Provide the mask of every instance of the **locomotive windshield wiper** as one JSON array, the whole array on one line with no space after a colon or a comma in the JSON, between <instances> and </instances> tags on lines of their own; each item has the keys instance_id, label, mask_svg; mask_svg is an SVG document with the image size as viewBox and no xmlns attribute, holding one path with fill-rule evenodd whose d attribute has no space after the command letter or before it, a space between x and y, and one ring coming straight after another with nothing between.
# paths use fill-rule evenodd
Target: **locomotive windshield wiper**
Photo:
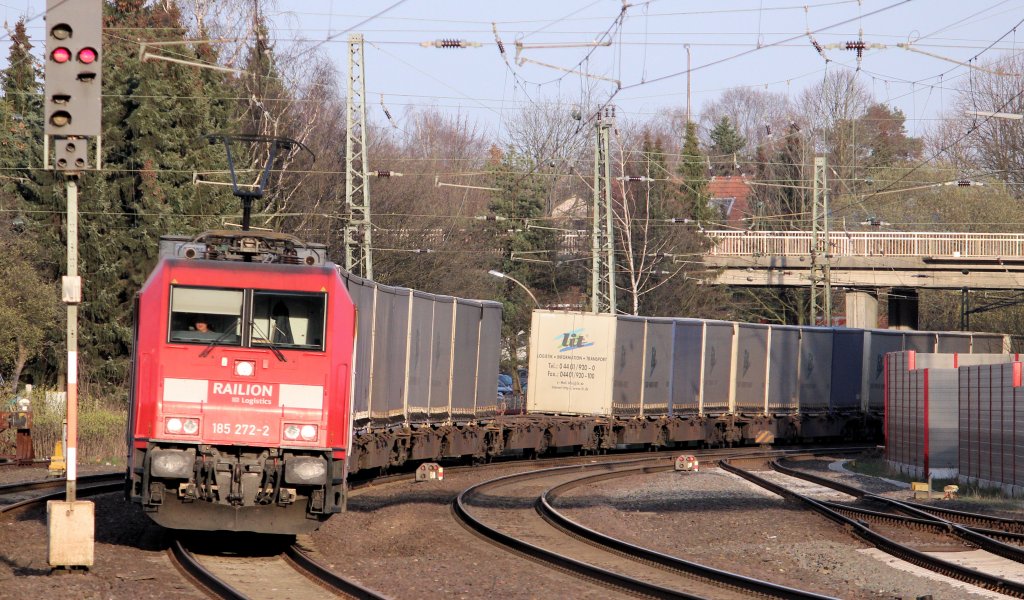
<instances>
[{"instance_id":1,"label":"locomotive windshield wiper","mask_svg":"<svg viewBox=\"0 0 1024 600\"><path fill-rule=\"evenodd\" d=\"M266 340L264 344L272 351L277 359L282 362L287 362L285 356L275 344L271 341L271 337L263 332L256 323L255 320L250 320L250 328Z\"/></svg>"},{"instance_id":2,"label":"locomotive windshield wiper","mask_svg":"<svg viewBox=\"0 0 1024 600\"><path fill-rule=\"evenodd\" d=\"M214 347L225 340L230 335L235 335L234 329L240 320L240 317L236 317L234 321L228 327L225 332L209 343L199 355L200 357L204 357L208 356Z\"/></svg>"}]
</instances>

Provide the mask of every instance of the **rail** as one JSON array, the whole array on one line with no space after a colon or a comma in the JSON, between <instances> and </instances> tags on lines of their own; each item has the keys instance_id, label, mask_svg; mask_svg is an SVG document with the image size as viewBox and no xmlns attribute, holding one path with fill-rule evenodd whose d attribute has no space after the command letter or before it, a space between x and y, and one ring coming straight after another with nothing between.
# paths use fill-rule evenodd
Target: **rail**
<instances>
[{"instance_id":1,"label":"rail","mask_svg":"<svg viewBox=\"0 0 1024 600\"><path fill-rule=\"evenodd\" d=\"M723 469L786 498L791 498L800 502L846 529L881 550L904 561L974 585L1013 597L1024 598L1024 583L981 571L965 566L943 560L904 544L886 537L875 531L862 521L848 517L828 507L824 503L797 493L783 486L732 465L727 461L720 461L720 465ZM935 521L941 525L944 521Z\"/></svg>"},{"instance_id":2,"label":"rail","mask_svg":"<svg viewBox=\"0 0 1024 600\"><path fill-rule=\"evenodd\" d=\"M1024 257L1024 234L999 233L913 232L847 232L839 231L830 233L828 254L841 257L893 256L954 258L1011 258ZM710 256L809 256L812 246L812 233L803 231L751 231L709 230L704 233L713 242L706 254ZM819 235L818 252L825 252L824 237Z\"/></svg>"}]
</instances>

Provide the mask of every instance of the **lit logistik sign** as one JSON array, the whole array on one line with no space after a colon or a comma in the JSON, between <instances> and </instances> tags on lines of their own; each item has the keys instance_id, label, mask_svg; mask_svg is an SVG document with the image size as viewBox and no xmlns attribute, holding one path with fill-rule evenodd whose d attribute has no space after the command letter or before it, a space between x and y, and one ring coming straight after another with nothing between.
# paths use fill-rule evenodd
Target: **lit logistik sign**
<instances>
[{"instance_id":1,"label":"lit logistik sign","mask_svg":"<svg viewBox=\"0 0 1024 600\"><path fill-rule=\"evenodd\" d=\"M593 346L594 342L589 341L584 334L584 329L578 328L558 335L555 339L560 341L559 352L568 352L582 348Z\"/></svg>"}]
</instances>

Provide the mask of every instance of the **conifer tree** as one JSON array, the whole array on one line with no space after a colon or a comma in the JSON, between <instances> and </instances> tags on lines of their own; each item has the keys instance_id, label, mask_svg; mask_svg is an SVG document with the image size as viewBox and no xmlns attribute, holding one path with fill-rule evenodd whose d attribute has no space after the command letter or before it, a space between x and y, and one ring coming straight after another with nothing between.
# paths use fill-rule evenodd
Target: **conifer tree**
<instances>
[{"instance_id":1,"label":"conifer tree","mask_svg":"<svg viewBox=\"0 0 1024 600\"><path fill-rule=\"evenodd\" d=\"M708 204L707 190L708 180L707 158L702 153L699 146L696 124L691 121L686 124L686 128L682 156L677 168L678 175L682 180L680 188L681 201L686 212L685 216L700 222L709 222L714 216Z\"/></svg>"},{"instance_id":2,"label":"conifer tree","mask_svg":"<svg viewBox=\"0 0 1024 600\"><path fill-rule=\"evenodd\" d=\"M192 174L196 171L224 169L224 150L210 144L205 135L232 129L212 98L223 95L224 85L218 87L211 76L198 67L155 61L139 62L137 41L108 35L104 42L103 171L85 173L80 182L80 270L84 279L81 337L84 376L119 382L127 376L131 329L132 298L156 262L159 236L168 233L195 233L218 223L222 214L237 210L228 191L193 187ZM148 39L181 40L185 31L174 3L147 5L137 0L119 0L106 8L105 29L146 30ZM174 46L177 57L196 60L196 53L188 45Z\"/></svg>"},{"instance_id":3,"label":"conifer tree","mask_svg":"<svg viewBox=\"0 0 1024 600\"><path fill-rule=\"evenodd\" d=\"M551 276L557 238L551 230L536 227L536 220L545 216L545 199L547 188L542 178L535 176L537 162L510 148L488 166L495 186L499 191L493 192L489 210L501 220L496 221L494 230L501 257L498 269L522 283L536 294L550 292L552 285ZM504 307L503 324L503 336L509 356L515 367L520 330L529 333L532 312L535 307L533 300L513 282L507 280L498 295Z\"/></svg>"},{"instance_id":4,"label":"conifer tree","mask_svg":"<svg viewBox=\"0 0 1024 600\"><path fill-rule=\"evenodd\" d=\"M716 174L728 175L735 174L738 170L738 154L746 145L746 141L733 125L727 116L722 116L709 135L711 142L710 152L713 156L712 163Z\"/></svg>"},{"instance_id":5,"label":"conifer tree","mask_svg":"<svg viewBox=\"0 0 1024 600\"><path fill-rule=\"evenodd\" d=\"M10 289L3 291L4 302L13 302L18 315L8 314L6 339L14 350L9 372L15 386L23 367L38 375L52 374L64 358L58 347L64 342L64 324L49 313L55 293L54 285L62 273L65 257L62 229L64 204L63 195L54 190L52 173L42 170L42 101L41 70L33 54L24 19L20 19L9 32L11 40L7 65L0 73L3 97L0 101L0 208L8 209L0 223L6 258L1 279ZM24 299L36 297L35 306L18 306ZM14 331L23 320L23 331ZM34 363L26 366L26 360L32 357Z\"/></svg>"},{"instance_id":6,"label":"conifer tree","mask_svg":"<svg viewBox=\"0 0 1024 600\"><path fill-rule=\"evenodd\" d=\"M740 151L746 146L746 141L735 128L727 116L723 116L713 129L709 135L712 143L711 152L717 155L731 155Z\"/></svg>"}]
</instances>

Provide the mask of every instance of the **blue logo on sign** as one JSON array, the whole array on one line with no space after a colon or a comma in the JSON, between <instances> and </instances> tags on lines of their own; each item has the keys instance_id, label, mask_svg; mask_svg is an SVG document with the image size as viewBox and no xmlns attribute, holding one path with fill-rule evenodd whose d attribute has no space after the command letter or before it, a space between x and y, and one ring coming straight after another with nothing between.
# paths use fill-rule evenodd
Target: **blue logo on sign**
<instances>
[{"instance_id":1,"label":"blue logo on sign","mask_svg":"<svg viewBox=\"0 0 1024 600\"><path fill-rule=\"evenodd\" d=\"M595 345L594 343L586 340L582 329L577 329L560 334L555 338L559 340L560 346L559 352L565 352Z\"/></svg>"}]
</instances>

